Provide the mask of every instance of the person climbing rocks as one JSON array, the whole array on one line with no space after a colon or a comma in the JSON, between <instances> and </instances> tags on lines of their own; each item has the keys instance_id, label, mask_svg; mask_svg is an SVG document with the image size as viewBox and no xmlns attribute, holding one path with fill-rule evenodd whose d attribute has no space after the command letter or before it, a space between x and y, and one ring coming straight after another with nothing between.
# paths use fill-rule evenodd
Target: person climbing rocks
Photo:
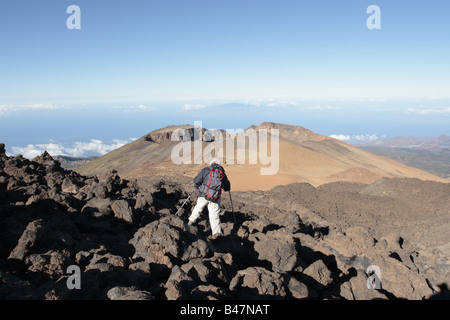
<instances>
[{"instance_id":1,"label":"person climbing rocks","mask_svg":"<svg viewBox=\"0 0 450 320\"><path fill-rule=\"evenodd\" d=\"M189 220L188 224L193 225L199 217L205 206L207 206L209 214L209 219L212 232L212 240L222 235L223 235L220 223L220 198L222 193L222 189L229 192L231 188L231 184L225 172L218 159L214 158L210 163L210 166L202 169L194 179L194 184L199 190L199 196L196 204L191 214L188 219Z\"/></svg>"}]
</instances>

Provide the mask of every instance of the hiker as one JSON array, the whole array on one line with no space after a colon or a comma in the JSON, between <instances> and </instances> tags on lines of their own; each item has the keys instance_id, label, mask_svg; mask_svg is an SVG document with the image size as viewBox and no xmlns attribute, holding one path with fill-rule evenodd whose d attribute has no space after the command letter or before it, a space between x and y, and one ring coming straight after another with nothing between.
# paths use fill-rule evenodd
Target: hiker
<instances>
[{"instance_id":1,"label":"hiker","mask_svg":"<svg viewBox=\"0 0 450 320\"><path fill-rule=\"evenodd\" d=\"M199 196L196 204L189 218L189 225L193 225L206 205L208 208L210 225L212 232L212 237L216 238L222 234L222 230L220 224L220 219L219 215L220 211L220 198L222 189L225 191L230 191L231 186L224 169L219 163L218 159L214 159L210 162L210 166L202 169L194 179L194 183L197 188L199 188Z\"/></svg>"}]
</instances>

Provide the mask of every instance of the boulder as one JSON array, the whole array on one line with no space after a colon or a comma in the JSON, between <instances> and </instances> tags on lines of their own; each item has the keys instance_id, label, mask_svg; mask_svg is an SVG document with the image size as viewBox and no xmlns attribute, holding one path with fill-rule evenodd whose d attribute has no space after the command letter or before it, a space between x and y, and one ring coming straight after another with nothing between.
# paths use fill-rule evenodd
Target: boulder
<instances>
[{"instance_id":1,"label":"boulder","mask_svg":"<svg viewBox=\"0 0 450 320\"><path fill-rule=\"evenodd\" d=\"M151 194L147 193L138 193L136 196L136 200L135 209L142 209L142 210L153 205L153 198Z\"/></svg>"},{"instance_id":2,"label":"boulder","mask_svg":"<svg viewBox=\"0 0 450 320\"><path fill-rule=\"evenodd\" d=\"M39 300L66 300L71 298L72 291L67 288L65 281L48 281L37 288L33 292L34 299Z\"/></svg>"},{"instance_id":3,"label":"boulder","mask_svg":"<svg viewBox=\"0 0 450 320\"><path fill-rule=\"evenodd\" d=\"M168 300L181 300L188 299L189 294L193 288L195 288L197 285L193 278L184 271L179 266L175 266L172 270L170 276L167 281L165 285L166 290L165 295Z\"/></svg>"},{"instance_id":4,"label":"boulder","mask_svg":"<svg viewBox=\"0 0 450 320\"><path fill-rule=\"evenodd\" d=\"M61 185L61 191L65 193L68 193L75 194L78 192L79 188L77 184L72 180L67 177L65 177Z\"/></svg>"},{"instance_id":5,"label":"boulder","mask_svg":"<svg viewBox=\"0 0 450 320\"><path fill-rule=\"evenodd\" d=\"M144 227L139 228L135 233L133 237L129 242L134 248L134 252L133 259L142 259L151 265L155 272L159 277L164 278L170 274L170 271L177 262L181 260L184 251L186 247L186 240L184 236L185 229L181 229L175 226L159 220L155 220Z\"/></svg>"},{"instance_id":6,"label":"boulder","mask_svg":"<svg viewBox=\"0 0 450 320\"><path fill-rule=\"evenodd\" d=\"M297 251L293 236L281 229L282 230L271 231L266 234L258 233L250 236L248 240L255 242L254 247L255 251L258 253L258 259L268 261L271 265L272 270L275 271L288 272L293 270L297 262Z\"/></svg>"},{"instance_id":7,"label":"boulder","mask_svg":"<svg viewBox=\"0 0 450 320\"><path fill-rule=\"evenodd\" d=\"M29 281L22 279L7 272L0 270L0 299L5 300L12 300L33 299L37 298L32 294L35 288Z\"/></svg>"},{"instance_id":8,"label":"boulder","mask_svg":"<svg viewBox=\"0 0 450 320\"><path fill-rule=\"evenodd\" d=\"M305 284L296 279L295 277L291 276L288 281L287 287L293 299L305 299L318 298L318 296L316 292Z\"/></svg>"},{"instance_id":9,"label":"boulder","mask_svg":"<svg viewBox=\"0 0 450 320\"><path fill-rule=\"evenodd\" d=\"M343 283L340 288L340 293L342 297L348 300L360 300L387 299L387 296L378 290L374 289L368 289L367 282L368 278L366 273L359 269L355 277L350 278L348 282Z\"/></svg>"},{"instance_id":10,"label":"boulder","mask_svg":"<svg viewBox=\"0 0 450 320\"><path fill-rule=\"evenodd\" d=\"M94 271L97 276L98 286L101 288L105 286L114 281L116 281L124 274L127 269L129 263L128 260L120 256L113 255L109 253L103 254L99 254L95 253L92 257L89 263L84 270L85 272Z\"/></svg>"},{"instance_id":11,"label":"boulder","mask_svg":"<svg viewBox=\"0 0 450 320\"><path fill-rule=\"evenodd\" d=\"M329 285L333 282L332 273L322 260L318 260L309 266L303 271L304 281L310 286L317 289L320 289Z\"/></svg>"},{"instance_id":12,"label":"boulder","mask_svg":"<svg viewBox=\"0 0 450 320\"><path fill-rule=\"evenodd\" d=\"M198 283L210 283L211 281L211 272L212 270L206 265L205 264L202 259L194 259L183 265L181 267L182 270Z\"/></svg>"},{"instance_id":13,"label":"boulder","mask_svg":"<svg viewBox=\"0 0 450 320\"><path fill-rule=\"evenodd\" d=\"M95 197L102 198L106 198L110 195L109 194L107 187L102 183L95 183L93 187L92 188L92 192Z\"/></svg>"},{"instance_id":14,"label":"boulder","mask_svg":"<svg viewBox=\"0 0 450 320\"><path fill-rule=\"evenodd\" d=\"M112 210L111 208L112 202L110 199L94 198L90 200L83 207L81 211L81 213L89 217L102 218L108 217L112 215Z\"/></svg>"},{"instance_id":15,"label":"boulder","mask_svg":"<svg viewBox=\"0 0 450 320\"><path fill-rule=\"evenodd\" d=\"M270 271L261 267L250 267L243 270L239 270L234 278L230 281L229 289L235 296L238 300L256 300L271 299L275 300L284 299L287 295L283 276L279 273Z\"/></svg>"},{"instance_id":16,"label":"boulder","mask_svg":"<svg viewBox=\"0 0 450 320\"><path fill-rule=\"evenodd\" d=\"M113 300L155 300L151 293L146 291L136 289L135 287L127 287L117 286L107 291L107 295L108 299Z\"/></svg>"},{"instance_id":17,"label":"boulder","mask_svg":"<svg viewBox=\"0 0 450 320\"><path fill-rule=\"evenodd\" d=\"M223 288L217 287L213 285L200 285L192 290L191 295L191 299L196 300L222 300L227 299L227 293Z\"/></svg>"},{"instance_id":18,"label":"boulder","mask_svg":"<svg viewBox=\"0 0 450 320\"><path fill-rule=\"evenodd\" d=\"M52 281L56 281L65 275L68 266L74 264L69 252L65 250L57 251L51 250L47 252L42 254L31 254L25 258L25 263L28 267L28 271L30 275L30 281L35 285L40 285L50 280Z\"/></svg>"},{"instance_id":19,"label":"boulder","mask_svg":"<svg viewBox=\"0 0 450 320\"><path fill-rule=\"evenodd\" d=\"M158 253L165 255L169 254L176 258L181 258L183 249L182 242L182 234L180 230L172 226L157 220L139 229L134 235L130 242L135 248L135 257L141 257L152 262L160 262L154 259Z\"/></svg>"},{"instance_id":20,"label":"boulder","mask_svg":"<svg viewBox=\"0 0 450 320\"><path fill-rule=\"evenodd\" d=\"M144 261L135 262L130 264L127 271L125 273L123 279L123 283L140 288L144 288L148 287L151 283L152 279L152 270L150 264Z\"/></svg>"},{"instance_id":21,"label":"boulder","mask_svg":"<svg viewBox=\"0 0 450 320\"><path fill-rule=\"evenodd\" d=\"M111 208L116 218L124 221L131 224L134 222L134 217L132 208L131 208L126 200L116 200L112 203Z\"/></svg>"},{"instance_id":22,"label":"boulder","mask_svg":"<svg viewBox=\"0 0 450 320\"><path fill-rule=\"evenodd\" d=\"M38 164L40 164L44 166L45 170L45 172L52 174L61 173L59 172L64 172L64 170L61 166L60 162L52 158L50 154L46 151L41 155L34 158L32 161Z\"/></svg>"},{"instance_id":23,"label":"boulder","mask_svg":"<svg viewBox=\"0 0 450 320\"><path fill-rule=\"evenodd\" d=\"M196 258L204 258L210 255L211 251L208 245L204 240L200 239L197 239L199 240L193 242L188 246L184 249L183 255L181 256L181 260L185 261L189 261Z\"/></svg>"},{"instance_id":24,"label":"boulder","mask_svg":"<svg viewBox=\"0 0 450 320\"><path fill-rule=\"evenodd\" d=\"M27 256L33 253L42 253L52 249L54 250L61 249L69 249L70 251L75 241L68 234L58 231L52 230L42 218L29 223L19 240L16 246L10 254L8 258L12 258L22 260Z\"/></svg>"}]
</instances>

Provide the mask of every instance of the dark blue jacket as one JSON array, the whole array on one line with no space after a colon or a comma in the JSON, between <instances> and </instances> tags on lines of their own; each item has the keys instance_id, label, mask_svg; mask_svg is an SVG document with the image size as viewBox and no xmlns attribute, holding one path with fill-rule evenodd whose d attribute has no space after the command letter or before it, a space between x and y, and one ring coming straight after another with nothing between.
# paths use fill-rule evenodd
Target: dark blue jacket
<instances>
[{"instance_id":1,"label":"dark blue jacket","mask_svg":"<svg viewBox=\"0 0 450 320\"><path fill-rule=\"evenodd\" d=\"M206 184L209 180L209 174L211 169L218 169L222 171L223 173L222 185L222 189L225 191L230 191L231 187L230 181L228 180L227 176L223 167L215 163L213 163L210 167L206 167L202 169L199 173L194 179L194 183L197 188L199 188L202 184ZM205 193L200 191L199 196L200 197L206 197Z\"/></svg>"}]
</instances>

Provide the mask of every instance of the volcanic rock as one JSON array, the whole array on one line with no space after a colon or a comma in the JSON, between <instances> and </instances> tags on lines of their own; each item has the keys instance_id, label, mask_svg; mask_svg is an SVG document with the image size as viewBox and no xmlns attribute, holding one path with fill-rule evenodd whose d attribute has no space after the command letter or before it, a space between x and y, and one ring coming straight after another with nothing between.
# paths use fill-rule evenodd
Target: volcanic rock
<instances>
[{"instance_id":1,"label":"volcanic rock","mask_svg":"<svg viewBox=\"0 0 450 320\"><path fill-rule=\"evenodd\" d=\"M286 297L286 289L283 277L280 273L273 272L261 267L250 267L246 269L238 271L236 276L230 281L230 291L235 294L236 298L244 300L263 299L282 299Z\"/></svg>"},{"instance_id":2,"label":"volcanic rock","mask_svg":"<svg viewBox=\"0 0 450 320\"><path fill-rule=\"evenodd\" d=\"M114 170L104 179L85 176L63 169L47 152L31 161L21 157L7 157L0 143L0 299L131 299L136 300L171 299L410 299L445 298L450 272L448 256L438 249L446 246L435 239L431 244L417 241L413 234L419 230L426 231L427 222L419 229L421 215L414 211L415 205L445 226L448 185L411 180L380 181L372 185L337 183L315 187L307 183L294 184L265 191L233 192L233 213L229 199L224 196L222 203L225 207L221 219L224 236L213 240L209 238L211 233L206 210L194 227L187 224L187 217L195 202L196 194L186 203L180 217L174 214L190 193L192 186L190 179L156 177L133 181L122 179ZM70 289L66 284L70 265L80 269L81 289ZM380 287L367 288L375 267L380 269ZM418 220L409 230L403 227L410 220L404 219L403 210ZM428 206L438 203L436 209L420 207L422 201ZM422 194L433 199L420 200ZM387 230L377 228L377 223Z\"/></svg>"},{"instance_id":3,"label":"volcanic rock","mask_svg":"<svg viewBox=\"0 0 450 320\"><path fill-rule=\"evenodd\" d=\"M136 288L132 287L120 287L118 286L111 289L107 292L107 295L108 299L113 300L154 300L154 298L150 293L146 291L138 290Z\"/></svg>"}]
</instances>

